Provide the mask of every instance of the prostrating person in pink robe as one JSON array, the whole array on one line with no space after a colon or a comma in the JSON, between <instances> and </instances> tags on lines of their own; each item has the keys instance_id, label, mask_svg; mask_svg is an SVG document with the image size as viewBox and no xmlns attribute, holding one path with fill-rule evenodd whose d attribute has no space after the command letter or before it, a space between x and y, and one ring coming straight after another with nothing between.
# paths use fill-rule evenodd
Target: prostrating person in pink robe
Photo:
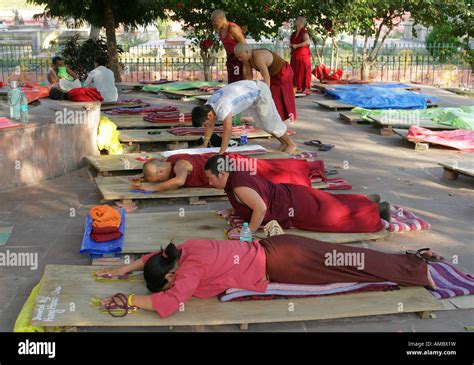
<instances>
[{"instance_id":1,"label":"prostrating person in pink robe","mask_svg":"<svg viewBox=\"0 0 474 365\"><path fill-rule=\"evenodd\" d=\"M165 318L181 310L185 310L186 302L192 297L205 299L216 296L228 289L235 288L263 293L270 282L293 284L320 285L335 283L354 282L368 283L390 281L403 286L419 286L436 287L428 271L428 265L422 258L415 255L393 254L380 252L368 249L324 242L296 235L285 234L245 243L235 240L218 240L198 239L186 241L177 247L171 243L162 251L148 254L130 264L118 267L99 270L98 275L119 277L138 270L143 270L146 286L152 295L139 295L120 293L102 300L101 304L110 311L122 310L125 316L130 309L140 309L156 311L161 318ZM344 265L328 265L326 261L327 256L335 253L365 257L363 267L348 263ZM236 265L236 256L239 260Z\"/></svg>"},{"instance_id":2,"label":"prostrating person in pink robe","mask_svg":"<svg viewBox=\"0 0 474 365\"><path fill-rule=\"evenodd\" d=\"M234 54L239 60L243 62L244 68L244 77L249 80L253 79L253 70L257 70L261 73L263 80L270 88L273 100L280 116L283 121L288 120L293 121L297 119L295 97L293 89L293 71L290 65L281 57L275 52L265 49L250 49L247 44L239 43L234 49Z\"/></svg>"},{"instance_id":3,"label":"prostrating person in pink robe","mask_svg":"<svg viewBox=\"0 0 474 365\"><path fill-rule=\"evenodd\" d=\"M355 194L331 194L311 187L284 183L275 184L258 176L253 176L245 171L232 171L225 162L225 155L215 155L206 162L205 169L210 185L219 189L224 189L236 214L249 223L250 228L254 233L263 224L275 219L284 229L292 227L310 231L348 233L363 233L376 232L384 229L380 218L390 221L390 207L387 201L379 204L363 195Z\"/></svg>"}]
</instances>

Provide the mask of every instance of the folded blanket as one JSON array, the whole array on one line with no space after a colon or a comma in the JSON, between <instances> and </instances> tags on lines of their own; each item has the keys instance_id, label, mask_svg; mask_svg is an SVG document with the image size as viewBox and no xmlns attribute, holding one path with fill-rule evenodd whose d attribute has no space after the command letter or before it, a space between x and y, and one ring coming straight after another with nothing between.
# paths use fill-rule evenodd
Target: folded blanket
<instances>
[{"instance_id":1,"label":"folded blanket","mask_svg":"<svg viewBox=\"0 0 474 365\"><path fill-rule=\"evenodd\" d=\"M384 224L384 229L385 229L391 232L398 232L411 231L426 230L430 229L430 224L407 209L397 205L391 205L391 220L392 221L388 222L382 219L382 223Z\"/></svg>"},{"instance_id":2,"label":"folded blanket","mask_svg":"<svg viewBox=\"0 0 474 365\"><path fill-rule=\"evenodd\" d=\"M191 113L179 113L177 110L176 112L164 113L155 113L147 114L142 120L153 123L168 123L172 122L181 123L192 123L192 118Z\"/></svg>"},{"instance_id":3,"label":"folded blanket","mask_svg":"<svg viewBox=\"0 0 474 365\"><path fill-rule=\"evenodd\" d=\"M474 277L468 274L464 274L452 265L444 262L429 262L429 271L433 280L436 285L436 289L429 289L433 296L439 299L474 294Z\"/></svg>"},{"instance_id":4,"label":"folded blanket","mask_svg":"<svg viewBox=\"0 0 474 365\"><path fill-rule=\"evenodd\" d=\"M123 234L119 231L111 233L97 233L93 230L90 235L91 238L96 242L106 242L115 240L121 237L122 235Z\"/></svg>"},{"instance_id":5,"label":"folded blanket","mask_svg":"<svg viewBox=\"0 0 474 365\"><path fill-rule=\"evenodd\" d=\"M168 129L170 133L177 136L196 135L203 135L205 131L205 127L176 127ZM254 132L260 131L260 129L253 126L246 126L246 130L248 134ZM243 128L242 126L236 126L232 128L232 133L241 133ZM225 127L221 126L217 126L213 129L215 133L223 133Z\"/></svg>"},{"instance_id":6,"label":"folded blanket","mask_svg":"<svg viewBox=\"0 0 474 365\"><path fill-rule=\"evenodd\" d=\"M131 108L117 108L110 111L107 111L106 114L112 115L131 114L129 115L146 114L164 112L166 113L178 111L179 110L175 107L171 106L167 106L163 107L153 107Z\"/></svg>"},{"instance_id":7,"label":"folded blanket","mask_svg":"<svg viewBox=\"0 0 474 365\"><path fill-rule=\"evenodd\" d=\"M107 205L99 205L101 206L96 206L92 208L89 212L89 214L93 222L93 227L119 227L121 223L121 219L120 212L112 207Z\"/></svg>"},{"instance_id":8,"label":"folded blanket","mask_svg":"<svg viewBox=\"0 0 474 365\"><path fill-rule=\"evenodd\" d=\"M165 158L178 154L198 154L219 153L220 149L219 147L215 147L211 148L199 148L181 149L169 151L161 152L161 155ZM248 145L239 146L235 147L228 147L226 152L231 153L238 153L243 155L264 154L268 151L264 147L257 145L248 144Z\"/></svg>"},{"instance_id":9,"label":"folded blanket","mask_svg":"<svg viewBox=\"0 0 474 365\"><path fill-rule=\"evenodd\" d=\"M223 302L241 300L256 300L267 299L323 296L350 293L364 291L380 291L398 289L397 283L386 281L385 282L363 283L334 283L323 285L306 285L294 284L270 283L264 293L232 288L219 295L219 300Z\"/></svg>"},{"instance_id":10,"label":"folded blanket","mask_svg":"<svg viewBox=\"0 0 474 365\"><path fill-rule=\"evenodd\" d=\"M434 131L413 125L409 128L407 138L409 139L441 145L454 148L463 151L474 151L474 131L464 130L463 129L446 131Z\"/></svg>"}]
</instances>

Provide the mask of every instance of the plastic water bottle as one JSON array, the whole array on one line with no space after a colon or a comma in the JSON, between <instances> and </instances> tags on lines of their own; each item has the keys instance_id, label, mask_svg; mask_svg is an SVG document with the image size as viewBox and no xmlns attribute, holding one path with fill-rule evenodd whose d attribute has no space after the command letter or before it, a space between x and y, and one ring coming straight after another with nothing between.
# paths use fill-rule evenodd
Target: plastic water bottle
<instances>
[{"instance_id":1,"label":"plastic water bottle","mask_svg":"<svg viewBox=\"0 0 474 365\"><path fill-rule=\"evenodd\" d=\"M246 145L248 141L247 137L246 126L244 125L243 124L242 129L240 140L240 144L242 145Z\"/></svg>"},{"instance_id":2,"label":"plastic water bottle","mask_svg":"<svg viewBox=\"0 0 474 365\"><path fill-rule=\"evenodd\" d=\"M21 93L20 112L20 121L24 123L27 123L29 120L28 101L27 96L23 93Z\"/></svg>"},{"instance_id":3,"label":"plastic water bottle","mask_svg":"<svg viewBox=\"0 0 474 365\"><path fill-rule=\"evenodd\" d=\"M12 80L10 89L8 92L9 115L9 118L13 120L20 120L20 113L21 95L22 95L21 91L17 86L17 81L13 81Z\"/></svg>"},{"instance_id":4,"label":"plastic water bottle","mask_svg":"<svg viewBox=\"0 0 474 365\"><path fill-rule=\"evenodd\" d=\"M240 232L240 242L251 242L253 241L252 236L252 232L249 227L247 222L244 222L243 226Z\"/></svg>"}]
</instances>

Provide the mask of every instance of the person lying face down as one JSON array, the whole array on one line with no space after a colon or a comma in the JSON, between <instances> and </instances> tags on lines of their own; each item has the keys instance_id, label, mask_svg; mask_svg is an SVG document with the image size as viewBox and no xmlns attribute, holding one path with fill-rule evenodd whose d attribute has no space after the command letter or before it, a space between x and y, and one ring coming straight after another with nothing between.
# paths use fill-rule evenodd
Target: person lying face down
<instances>
[{"instance_id":1,"label":"person lying face down","mask_svg":"<svg viewBox=\"0 0 474 365\"><path fill-rule=\"evenodd\" d=\"M234 171L229 171L225 163L225 155L214 155L206 163L204 168L210 185L219 189L224 189L236 214L249 223L250 229L254 232L263 224L275 219L284 229L293 227L305 230L324 232L352 233L375 232L382 230L383 226L379 212L381 210L384 219L390 220L390 206L386 202L379 204L365 196L357 194L331 194L311 187L284 183L275 184L258 176L253 176L246 172Z\"/></svg>"},{"instance_id":2,"label":"person lying face down","mask_svg":"<svg viewBox=\"0 0 474 365\"><path fill-rule=\"evenodd\" d=\"M143 167L143 177L145 181L157 184L149 188L137 183L135 187L142 190L157 191L175 190L181 187L210 187L208 178L205 172L204 167L211 154L199 154L195 155L187 154L180 154L171 156L166 159L152 159L146 162ZM287 159L258 159L237 154L231 153L225 155L227 158L226 162L231 168L241 171L248 171L251 175L256 175L275 183L283 182L296 184L300 185L311 186L311 179L318 178L325 180L324 167L323 161L317 161L309 162L305 160Z\"/></svg>"},{"instance_id":3,"label":"person lying face down","mask_svg":"<svg viewBox=\"0 0 474 365\"><path fill-rule=\"evenodd\" d=\"M205 298L213 297L231 288L238 288L263 293L270 282L293 284L319 285L348 282L376 282L391 281L403 286L435 286L429 275L428 266L422 258L412 255L384 253L368 249L324 242L296 235L284 234L246 243L234 240L188 240L177 247L171 243L162 251L148 254L130 264L115 268L98 270L97 274L114 276L123 275L138 270L143 270L146 285L151 295L128 295L128 305L148 310L155 310L163 319L184 308L190 297ZM335 265L328 259L332 256L341 254L345 257L360 257L360 261L351 260ZM104 306L112 302L112 298L106 298L101 301Z\"/></svg>"}]
</instances>

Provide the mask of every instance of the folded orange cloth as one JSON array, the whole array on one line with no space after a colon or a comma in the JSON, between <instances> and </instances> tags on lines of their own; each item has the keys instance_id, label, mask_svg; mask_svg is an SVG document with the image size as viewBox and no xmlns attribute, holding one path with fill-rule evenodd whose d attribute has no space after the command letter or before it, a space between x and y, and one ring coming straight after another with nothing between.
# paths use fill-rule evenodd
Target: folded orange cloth
<instances>
[{"instance_id":1,"label":"folded orange cloth","mask_svg":"<svg viewBox=\"0 0 474 365\"><path fill-rule=\"evenodd\" d=\"M100 205L93 208L89 211L90 216L93 221L93 227L101 228L102 227L114 227L118 228L121 223L121 217L119 211L107 205Z\"/></svg>"}]
</instances>

